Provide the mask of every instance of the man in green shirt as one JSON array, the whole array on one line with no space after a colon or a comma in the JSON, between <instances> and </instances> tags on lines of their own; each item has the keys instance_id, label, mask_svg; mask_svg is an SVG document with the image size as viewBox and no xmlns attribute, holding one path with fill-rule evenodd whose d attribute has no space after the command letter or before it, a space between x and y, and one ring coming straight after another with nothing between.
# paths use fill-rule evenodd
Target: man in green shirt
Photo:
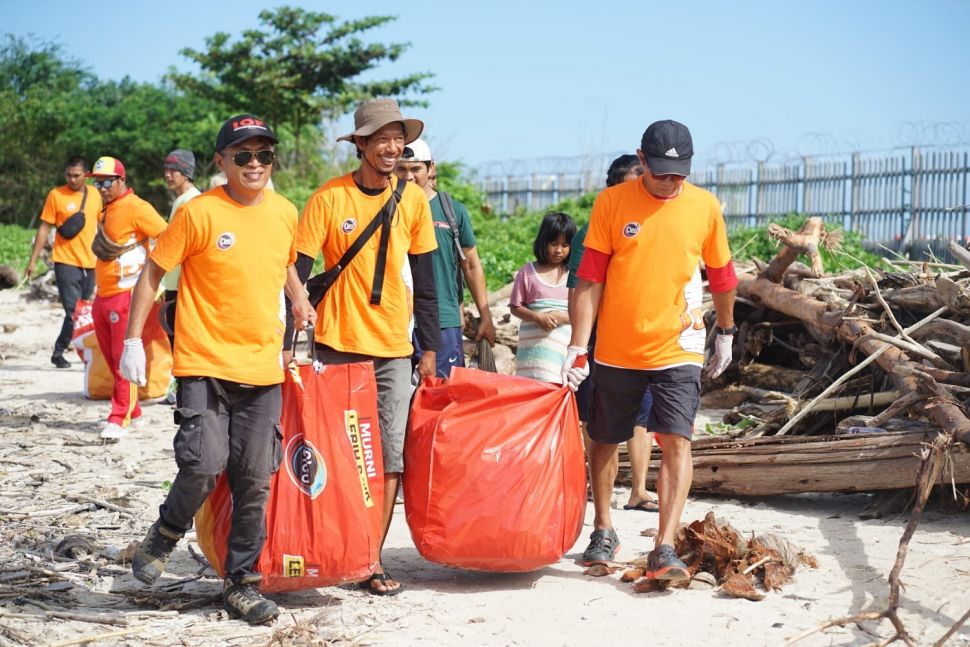
<instances>
[{"instance_id":1,"label":"man in green shirt","mask_svg":"<svg viewBox=\"0 0 970 647\"><path fill-rule=\"evenodd\" d=\"M429 147L421 138L406 145L403 155L395 167L395 174L403 180L414 182L423 189L429 200L438 247L433 253L433 264L438 302L442 344L436 356L436 374L441 377L449 377L452 366L464 366L464 353L462 340L464 284L467 285L480 315L475 341L479 341L484 337L493 346L495 341L495 330L488 304L486 284L483 270L475 245L475 239L469 214L465 206L444 193L437 193L430 178L436 174L434 161ZM416 357L420 358L423 353L414 335Z\"/></svg>"}]
</instances>

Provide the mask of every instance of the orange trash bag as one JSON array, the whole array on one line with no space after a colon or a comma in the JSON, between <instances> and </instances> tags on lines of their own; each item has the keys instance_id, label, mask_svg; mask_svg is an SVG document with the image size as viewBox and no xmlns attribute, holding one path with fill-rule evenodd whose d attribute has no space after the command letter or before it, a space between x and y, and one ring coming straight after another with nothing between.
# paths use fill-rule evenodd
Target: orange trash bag
<instances>
[{"instance_id":1,"label":"orange trash bag","mask_svg":"<svg viewBox=\"0 0 970 647\"><path fill-rule=\"evenodd\" d=\"M291 364L282 387L282 464L271 480L266 512L267 537L256 570L262 574L260 589L265 592L291 591L364 580L374 572L378 560L383 500L383 467L377 411L377 386L372 362L319 367ZM233 507L227 478L224 473L195 518L198 542L211 565L223 577Z\"/></svg>"},{"instance_id":2,"label":"orange trash bag","mask_svg":"<svg viewBox=\"0 0 970 647\"><path fill-rule=\"evenodd\" d=\"M450 379L432 378L418 388L414 401L405 449L404 497L407 522L419 553L429 561L458 568L502 572L528 572L556 562L574 545L582 526L586 501L586 473L583 446L575 400L569 389L529 379L462 368L453 368Z\"/></svg>"},{"instance_id":3,"label":"orange trash bag","mask_svg":"<svg viewBox=\"0 0 970 647\"><path fill-rule=\"evenodd\" d=\"M92 310L93 302L89 300L79 300L72 316L74 323L71 343L84 364L84 375L83 392L86 397L93 400L107 400L111 398L114 384L114 376L105 359L95 335ZM153 306L147 319L142 335L146 357L147 377L146 386L138 386L138 399L142 401L156 399L166 395L172 377L173 359L171 344L160 323L158 313L162 303L156 302Z\"/></svg>"}]
</instances>

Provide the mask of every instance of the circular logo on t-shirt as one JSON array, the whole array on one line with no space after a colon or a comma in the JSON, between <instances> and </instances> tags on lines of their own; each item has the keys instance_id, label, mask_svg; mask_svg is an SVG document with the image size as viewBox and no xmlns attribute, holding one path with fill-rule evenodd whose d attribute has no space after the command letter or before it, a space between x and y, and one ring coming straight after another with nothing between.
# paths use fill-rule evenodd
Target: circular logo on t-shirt
<instances>
[{"instance_id":1,"label":"circular logo on t-shirt","mask_svg":"<svg viewBox=\"0 0 970 647\"><path fill-rule=\"evenodd\" d=\"M223 250L227 250L233 246L235 242L235 235L231 232L225 232L220 234L217 240L216 244L218 249Z\"/></svg>"},{"instance_id":2,"label":"circular logo on t-shirt","mask_svg":"<svg viewBox=\"0 0 970 647\"><path fill-rule=\"evenodd\" d=\"M72 201L67 203L66 208L68 212L74 212L76 209L76 204Z\"/></svg>"},{"instance_id":3,"label":"circular logo on t-shirt","mask_svg":"<svg viewBox=\"0 0 970 647\"><path fill-rule=\"evenodd\" d=\"M352 218L346 218L341 224L341 229L343 233L348 234L352 232L356 229L357 223L356 219Z\"/></svg>"},{"instance_id":4,"label":"circular logo on t-shirt","mask_svg":"<svg viewBox=\"0 0 970 647\"><path fill-rule=\"evenodd\" d=\"M639 233L640 229L640 224L635 222L630 222L625 225L623 229L623 235L628 238L633 238Z\"/></svg>"}]
</instances>

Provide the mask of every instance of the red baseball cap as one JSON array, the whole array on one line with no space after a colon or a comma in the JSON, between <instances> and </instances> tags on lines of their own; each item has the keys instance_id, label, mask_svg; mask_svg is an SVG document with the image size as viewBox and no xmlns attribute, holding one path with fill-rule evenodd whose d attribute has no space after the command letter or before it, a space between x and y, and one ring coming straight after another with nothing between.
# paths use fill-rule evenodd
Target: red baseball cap
<instances>
[{"instance_id":1,"label":"red baseball cap","mask_svg":"<svg viewBox=\"0 0 970 647\"><path fill-rule=\"evenodd\" d=\"M125 168L121 161L113 157L106 156L98 158L88 176L103 177L126 177Z\"/></svg>"}]
</instances>

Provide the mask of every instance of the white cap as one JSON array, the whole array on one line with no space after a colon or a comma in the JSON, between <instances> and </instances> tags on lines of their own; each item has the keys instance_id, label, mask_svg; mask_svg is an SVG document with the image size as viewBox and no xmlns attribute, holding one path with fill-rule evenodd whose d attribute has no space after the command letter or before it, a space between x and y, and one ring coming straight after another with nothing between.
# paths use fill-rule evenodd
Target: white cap
<instances>
[{"instance_id":1,"label":"white cap","mask_svg":"<svg viewBox=\"0 0 970 647\"><path fill-rule=\"evenodd\" d=\"M431 162L433 159L430 149L423 139L418 138L406 145L401 159L409 161Z\"/></svg>"}]
</instances>

